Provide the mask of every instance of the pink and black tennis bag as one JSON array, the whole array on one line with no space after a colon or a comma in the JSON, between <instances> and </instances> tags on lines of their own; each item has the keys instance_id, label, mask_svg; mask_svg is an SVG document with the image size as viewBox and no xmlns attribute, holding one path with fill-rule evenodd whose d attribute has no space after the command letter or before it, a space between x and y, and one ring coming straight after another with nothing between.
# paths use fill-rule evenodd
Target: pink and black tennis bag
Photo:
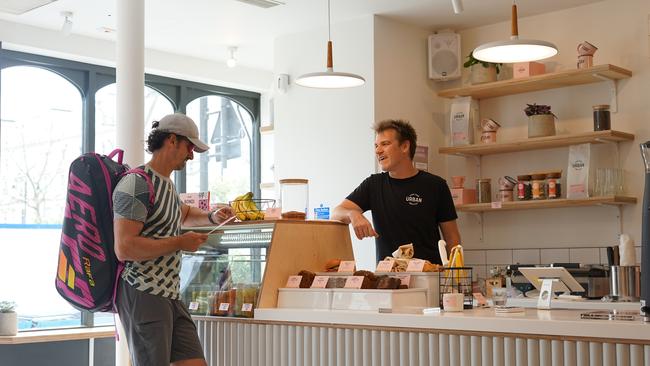
<instances>
[{"instance_id":1,"label":"pink and black tennis bag","mask_svg":"<svg viewBox=\"0 0 650 366\"><path fill-rule=\"evenodd\" d=\"M58 293L77 309L95 312L116 312L114 304L118 280L124 265L116 257L114 250L112 195L115 187L121 178L128 173L135 173L145 178L149 187L150 197L149 207L153 207L153 185L150 178L142 168L130 169L126 164L122 164L123 150L116 149L107 156L94 153L86 153L74 160L70 165L64 219L62 227L57 274L55 282ZM117 155L117 161L112 160Z\"/></svg>"}]
</instances>

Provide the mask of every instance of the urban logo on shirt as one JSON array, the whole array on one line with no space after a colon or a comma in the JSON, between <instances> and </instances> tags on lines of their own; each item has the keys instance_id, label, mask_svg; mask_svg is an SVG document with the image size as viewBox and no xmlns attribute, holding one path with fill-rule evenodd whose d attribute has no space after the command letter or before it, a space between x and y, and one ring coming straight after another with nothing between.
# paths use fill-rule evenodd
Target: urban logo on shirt
<instances>
[{"instance_id":1,"label":"urban logo on shirt","mask_svg":"<svg viewBox=\"0 0 650 366\"><path fill-rule=\"evenodd\" d=\"M406 202L410 205L417 205L421 203L422 203L422 199L418 194L412 193L405 197Z\"/></svg>"}]
</instances>

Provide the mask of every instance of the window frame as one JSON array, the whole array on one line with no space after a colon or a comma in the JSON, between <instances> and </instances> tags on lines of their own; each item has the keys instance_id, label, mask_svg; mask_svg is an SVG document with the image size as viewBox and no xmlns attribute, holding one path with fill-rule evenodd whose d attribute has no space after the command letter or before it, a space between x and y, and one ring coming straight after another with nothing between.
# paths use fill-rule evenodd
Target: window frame
<instances>
[{"instance_id":1,"label":"window frame","mask_svg":"<svg viewBox=\"0 0 650 366\"><path fill-rule=\"evenodd\" d=\"M40 68L53 72L67 80L80 91L82 102L82 153L92 152L95 148L95 96L97 91L106 86L116 82L116 69L111 67L4 49L0 41L0 71L10 67L19 66L28 66ZM231 99L246 109L252 115L252 142L250 148L251 163L250 170L250 189L256 196L260 196L261 166L260 103L261 99L260 93L145 73L145 85L157 91L170 101L176 112L185 113L188 104L198 98L213 95ZM175 172L175 182L179 192L185 192L186 188L185 170ZM94 322L93 312L81 311L81 327L94 327ZM2 107L0 102L0 111Z\"/></svg>"}]
</instances>

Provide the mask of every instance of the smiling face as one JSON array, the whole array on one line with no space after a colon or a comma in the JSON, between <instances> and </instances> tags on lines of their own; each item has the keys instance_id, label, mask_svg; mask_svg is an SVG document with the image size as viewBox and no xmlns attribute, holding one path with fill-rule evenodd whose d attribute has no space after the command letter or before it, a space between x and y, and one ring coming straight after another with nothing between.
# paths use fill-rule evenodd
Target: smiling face
<instances>
[{"instance_id":1,"label":"smiling face","mask_svg":"<svg viewBox=\"0 0 650 366\"><path fill-rule=\"evenodd\" d=\"M382 170L387 172L394 171L399 167L405 164L412 165L409 152L410 141L405 141L400 144L397 135L397 130L390 128L376 134L375 143L375 152L378 162L382 169Z\"/></svg>"}]
</instances>

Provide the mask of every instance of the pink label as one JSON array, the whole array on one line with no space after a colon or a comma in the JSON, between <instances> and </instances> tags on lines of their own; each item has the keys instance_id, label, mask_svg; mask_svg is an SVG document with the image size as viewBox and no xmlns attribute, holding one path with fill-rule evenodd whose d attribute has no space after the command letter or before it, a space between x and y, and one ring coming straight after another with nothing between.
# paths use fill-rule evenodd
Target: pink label
<instances>
[{"instance_id":1,"label":"pink label","mask_svg":"<svg viewBox=\"0 0 650 366\"><path fill-rule=\"evenodd\" d=\"M493 201L495 202L491 202L491 208L495 209L499 209L502 208L502 202L498 201Z\"/></svg>"},{"instance_id":2,"label":"pink label","mask_svg":"<svg viewBox=\"0 0 650 366\"><path fill-rule=\"evenodd\" d=\"M354 272L355 270L355 261L341 261L338 270L338 272Z\"/></svg>"},{"instance_id":3,"label":"pink label","mask_svg":"<svg viewBox=\"0 0 650 366\"><path fill-rule=\"evenodd\" d=\"M364 276L348 276L345 283L344 288L348 288L359 289L361 288L363 282Z\"/></svg>"},{"instance_id":4,"label":"pink label","mask_svg":"<svg viewBox=\"0 0 650 366\"><path fill-rule=\"evenodd\" d=\"M219 311L228 311L229 307L230 304L228 303L220 303L219 306Z\"/></svg>"},{"instance_id":5,"label":"pink label","mask_svg":"<svg viewBox=\"0 0 650 366\"><path fill-rule=\"evenodd\" d=\"M383 260L378 262L378 264L376 268L376 272L390 272L392 269L394 264L394 260L393 259L389 259L387 260Z\"/></svg>"},{"instance_id":6,"label":"pink label","mask_svg":"<svg viewBox=\"0 0 650 366\"><path fill-rule=\"evenodd\" d=\"M425 264L425 261L421 259L410 259L406 271L409 272L422 272L423 269Z\"/></svg>"},{"instance_id":7,"label":"pink label","mask_svg":"<svg viewBox=\"0 0 650 366\"><path fill-rule=\"evenodd\" d=\"M311 285L311 288L326 288L327 283L329 278L329 276L315 276L315 277Z\"/></svg>"},{"instance_id":8,"label":"pink label","mask_svg":"<svg viewBox=\"0 0 650 366\"><path fill-rule=\"evenodd\" d=\"M285 286L287 288L299 288L300 283L302 278L302 276L298 275L292 275L294 276L289 276L289 277Z\"/></svg>"},{"instance_id":9,"label":"pink label","mask_svg":"<svg viewBox=\"0 0 650 366\"><path fill-rule=\"evenodd\" d=\"M244 312L248 312L252 311L253 308L253 304L251 303L244 303L242 306L241 311Z\"/></svg>"}]
</instances>

